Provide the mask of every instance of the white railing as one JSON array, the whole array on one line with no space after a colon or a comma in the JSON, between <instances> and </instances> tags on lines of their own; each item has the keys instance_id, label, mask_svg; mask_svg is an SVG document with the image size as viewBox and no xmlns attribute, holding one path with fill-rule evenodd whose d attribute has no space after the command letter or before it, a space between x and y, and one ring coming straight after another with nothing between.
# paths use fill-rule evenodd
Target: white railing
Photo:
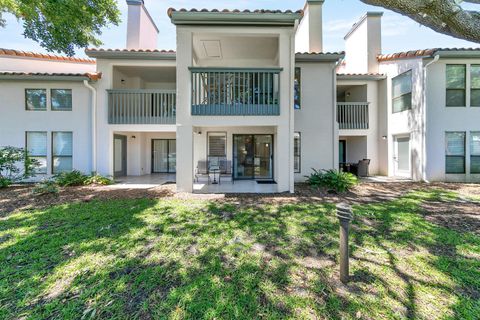
<instances>
[{"instance_id":1,"label":"white railing","mask_svg":"<svg viewBox=\"0 0 480 320\"><path fill-rule=\"evenodd\" d=\"M108 120L109 124L176 124L176 92L163 90L137 89L114 89L112 90L107 90L108 94Z\"/></svg>"},{"instance_id":2,"label":"white railing","mask_svg":"<svg viewBox=\"0 0 480 320\"><path fill-rule=\"evenodd\" d=\"M339 129L369 129L369 102L337 102L337 121L339 125Z\"/></svg>"}]
</instances>

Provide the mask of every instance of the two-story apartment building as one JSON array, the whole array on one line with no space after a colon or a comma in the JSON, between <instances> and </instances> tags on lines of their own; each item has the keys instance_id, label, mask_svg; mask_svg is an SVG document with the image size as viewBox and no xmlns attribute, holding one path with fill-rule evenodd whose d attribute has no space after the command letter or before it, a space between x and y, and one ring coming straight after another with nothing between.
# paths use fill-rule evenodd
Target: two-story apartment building
<instances>
[{"instance_id":1,"label":"two-story apartment building","mask_svg":"<svg viewBox=\"0 0 480 320\"><path fill-rule=\"evenodd\" d=\"M0 51L0 64L1 126L0 145L25 147L42 162L39 177L73 169L118 177L153 175L172 175L180 192L293 192L295 182L303 181L312 169L346 168L364 159L370 159L370 175L402 176L417 180L480 181L480 102L480 49L436 49L395 54L381 54L381 13L370 12L360 19L345 36L345 53L323 53L322 7L324 0L308 0L304 9L299 11L169 10L168 17L176 28L177 47L175 51L157 49L158 28L141 0L129 0L126 49L87 49L86 53L91 59L66 58L7 50ZM221 185L211 184L221 179Z\"/></svg>"}]
</instances>

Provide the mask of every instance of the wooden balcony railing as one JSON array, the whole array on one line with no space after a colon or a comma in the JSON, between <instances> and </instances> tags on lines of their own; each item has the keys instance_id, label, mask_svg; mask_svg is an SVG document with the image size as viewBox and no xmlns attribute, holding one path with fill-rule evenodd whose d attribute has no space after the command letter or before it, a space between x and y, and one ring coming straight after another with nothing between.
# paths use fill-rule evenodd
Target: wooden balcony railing
<instances>
[{"instance_id":1,"label":"wooden balcony railing","mask_svg":"<svg viewBox=\"0 0 480 320\"><path fill-rule=\"evenodd\" d=\"M347 102L349 103L342 102L338 102L337 105L337 120L339 124L339 129L369 129L369 102Z\"/></svg>"},{"instance_id":2,"label":"wooden balcony railing","mask_svg":"<svg viewBox=\"0 0 480 320\"><path fill-rule=\"evenodd\" d=\"M191 102L192 106L191 115L219 115L224 116L243 115L264 116L280 114L279 97L279 74L282 68L264 69L228 68L197 68L191 67L192 85Z\"/></svg>"},{"instance_id":3,"label":"wooden balcony railing","mask_svg":"<svg viewBox=\"0 0 480 320\"><path fill-rule=\"evenodd\" d=\"M112 90L107 90L108 94L108 124L176 124L176 91L141 89L114 89Z\"/></svg>"}]
</instances>

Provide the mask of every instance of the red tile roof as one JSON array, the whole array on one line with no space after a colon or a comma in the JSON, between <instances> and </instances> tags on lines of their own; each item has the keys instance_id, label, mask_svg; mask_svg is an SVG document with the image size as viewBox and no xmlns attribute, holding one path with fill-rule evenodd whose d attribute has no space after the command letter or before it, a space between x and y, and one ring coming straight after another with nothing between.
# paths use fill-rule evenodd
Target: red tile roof
<instances>
[{"instance_id":1,"label":"red tile roof","mask_svg":"<svg viewBox=\"0 0 480 320\"><path fill-rule=\"evenodd\" d=\"M305 55L342 55L346 53L343 51L339 52L297 52L294 54Z\"/></svg>"},{"instance_id":2,"label":"red tile roof","mask_svg":"<svg viewBox=\"0 0 480 320\"><path fill-rule=\"evenodd\" d=\"M22 76L41 77L45 76L50 77L86 77L93 81L97 81L97 80L101 79L102 73L48 73L36 72L32 73L26 72L0 72L1 77L2 76Z\"/></svg>"},{"instance_id":3,"label":"red tile roof","mask_svg":"<svg viewBox=\"0 0 480 320\"><path fill-rule=\"evenodd\" d=\"M24 57L44 59L48 60L61 61L69 62L84 63L95 64L95 60L82 58L62 56L55 55L30 52L11 49L0 48L0 56L11 56Z\"/></svg>"},{"instance_id":4,"label":"red tile roof","mask_svg":"<svg viewBox=\"0 0 480 320\"><path fill-rule=\"evenodd\" d=\"M480 48L432 48L428 49L416 50L394 53L390 54L382 54L376 57L379 62L384 61L388 61L400 59L404 59L420 57L429 57L440 51L451 51L449 52L456 51L480 51Z\"/></svg>"},{"instance_id":5,"label":"red tile roof","mask_svg":"<svg viewBox=\"0 0 480 320\"><path fill-rule=\"evenodd\" d=\"M240 14L245 13L271 14L292 14L294 13L303 15L304 11L303 10L299 10L295 11L289 10L284 11L280 10L267 10L263 9L251 10L246 10L232 9L234 10L225 9L219 10L221 9L210 9L212 10L204 9L197 9L193 8L188 10L184 8L178 10L173 8L169 8L167 11L168 15L171 19L173 12L193 12L216 13L236 13Z\"/></svg>"},{"instance_id":6,"label":"red tile roof","mask_svg":"<svg viewBox=\"0 0 480 320\"><path fill-rule=\"evenodd\" d=\"M174 50L169 50L149 49L114 49L94 48L88 48L84 51L88 53L91 52L128 52L149 53L154 53L152 52L158 53L173 54L177 52Z\"/></svg>"}]
</instances>

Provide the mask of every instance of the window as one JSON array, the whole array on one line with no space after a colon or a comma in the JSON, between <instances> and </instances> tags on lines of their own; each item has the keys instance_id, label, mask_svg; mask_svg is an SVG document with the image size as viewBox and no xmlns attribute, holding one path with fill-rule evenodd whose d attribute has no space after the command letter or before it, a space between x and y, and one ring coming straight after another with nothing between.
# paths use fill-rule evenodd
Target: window
<instances>
[{"instance_id":1,"label":"window","mask_svg":"<svg viewBox=\"0 0 480 320\"><path fill-rule=\"evenodd\" d=\"M294 109L301 109L301 68L299 67L295 67L294 76Z\"/></svg>"},{"instance_id":2,"label":"window","mask_svg":"<svg viewBox=\"0 0 480 320\"><path fill-rule=\"evenodd\" d=\"M295 132L294 135L294 172L296 173L300 173L301 171L301 136L299 132Z\"/></svg>"},{"instance_id":3,"label":"window","mask_svg":"<svg viewBox=\"0 0 480 320\"><path fill-rule=\"evenodd\" d=\"M466 65L446 65L446 107L462 107L466 106Z\"/></svg>"},{"instance_id":4,"label":"window","mask_svg":"<svg viewBox=\"0 0 480 320\"><path fill-rule=\"evenodd\" d=\"M54 174L73 170L72 158L73 152L73 136L72 132L52 132L52 172Z\"/></svg>"},{"instance_id":5,"label":"window","mask_svg":"<svg viewBox=\"0 0 480 320\"><path fill-rule=\"evenodd\" d=\"M209 132L208 135L208 156L211 157L225 157L226 155L226 133L220 132L217 133L213 132Z\"/></svg>"},{"instance_id":6,"label":"window","mask_svg":"<svg viewBox=\"0 0 480 320\"><path fill-rule=\"evenodd\" d=\"M61 111L71 111L72 109L72 90L70 89L51 89L51 108L52 110Z\"/></svg>"},{"instance_id":7,"label":"window","mask_svg":"<svg viewBox=\"0 0 480 320\"><path fill-rule=\"evenodd\" d=\"M392 79L392 109L393 113L401 112L412 108L412 71L411 70L399 75Z\"/></svg>"},{"instance_id":8,"label":"window","mask_svg":"<svg viewBox=\"0 0 480 320\"><path fill-rule=\"evenodd\" d=\"M465 174L465 132L446 132L446 174Z\"/></svg>"},{"instance_id":9,"label":"window","mask_svg":"<svg viewBox=\"0 0 480 320\"><path fill-rule=\"evenodd\" d=\"M26 110L46 110L46 103L47 99L46 94L46 89L27 89L26 88L25 93L26 99L25 97L26 105Z\"/></svg>"},{"instance_id":10,"label":"window","mask_svg":"<svg viewBox=\"0 0 480 320\"><path fill-rule=\"evenodd\" d=\"M26 148L31 158L38 161L39 165L35 170L36 173L41 174L47 174L47 132L26 132Z\"/></svg>"},{"instance_id":11,"label":"window","mask_svg":"<svg viewBox=\"0 0 480 320\"><path fill-rule=\"evenodd\" d=\"M478 132L471 132L470 135L470 173L479 174L480 174L480 131L476 131Z\"/></svg>"},{"instance_id":12,"label":"window","mask_svg":"<svg viewBox=\"0 0 480 320\"><path fill-rule=\"evenodd\" d=\"M480 65L471 65L470 77L471 81L470 92L471 93L470 100L470 106L475 107L480 107Z\"/></svg>"}]
</instances>

